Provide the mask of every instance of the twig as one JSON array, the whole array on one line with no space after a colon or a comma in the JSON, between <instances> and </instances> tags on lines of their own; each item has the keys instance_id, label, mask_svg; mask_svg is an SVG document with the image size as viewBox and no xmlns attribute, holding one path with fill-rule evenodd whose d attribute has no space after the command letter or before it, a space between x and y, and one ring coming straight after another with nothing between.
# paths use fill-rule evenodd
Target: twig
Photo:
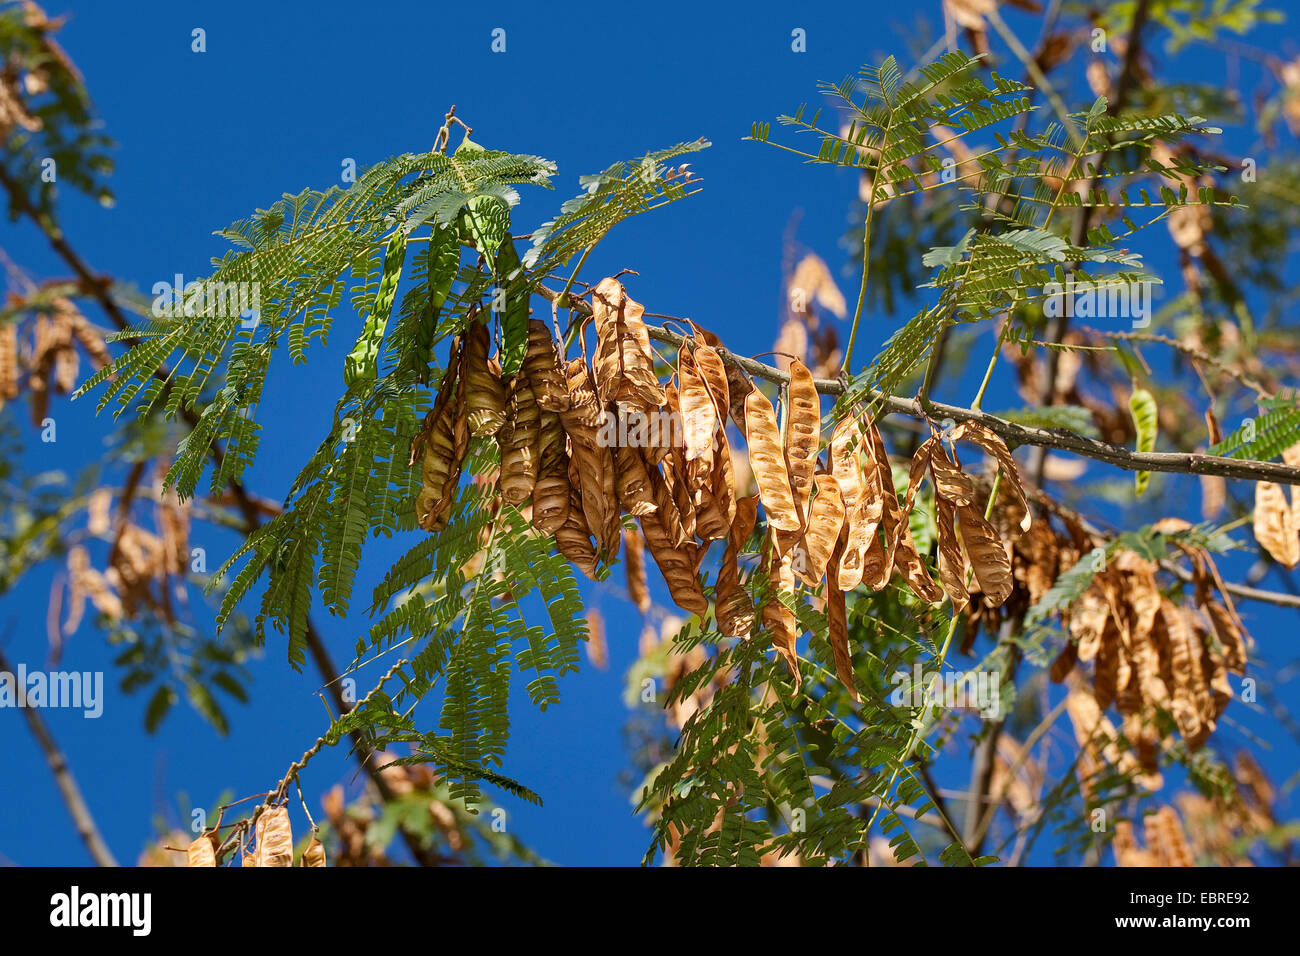
<instances>
[{"instance_id":1,"label":"twig","mask_svg":"<svg viewBox=\"0 0 1300 956\"><path fill-rule=\"evenodd\" d=\"M37 708L28 706L21 709L54 777L55 781L80 837L98 866L105 867L115 867L119 865L103 838L85 801L68 762L41 717ZM4 654L0 651L0 671L13 673Z\"/></svg>"},{"instance_id":2,"label":"twig","mask_svg":"<svg viewBox=\"0 0 1300 956\"><path fill-rule=\"evenodd\" d=\"M1279 463L1227 458L1192 453L1136 452L1125 447L1080 435L1065 429L1048 429L1011 422L980 410L930 401L930 417L961 422L969 421L984 425L1013 446L1025 445L1070 452L1128 470L1200 475L1214 475L1238 480L1267 481L1300 486L1300 469ZM911 399L885 395L874 389L853 387L838 379L816 379L814 383L819 393L836 396L847 396L856 401L880 401L884 413L926 418ZM717 348L722 361L755 377L778 384L789 383L789 373L722 348ZM684 337L661 327L647 326L649 338L678 347L685 341ZM534 291L551 302L559 294L553 290L539 284ZM574 299L574 310L586 316L591 314L590 305Z\"/></svg>"}]
</instances>

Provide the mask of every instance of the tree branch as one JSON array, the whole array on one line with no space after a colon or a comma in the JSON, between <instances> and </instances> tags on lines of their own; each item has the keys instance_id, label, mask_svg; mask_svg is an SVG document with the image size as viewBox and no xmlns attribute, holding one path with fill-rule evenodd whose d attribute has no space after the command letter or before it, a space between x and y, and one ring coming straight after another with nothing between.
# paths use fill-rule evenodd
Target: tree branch
<instances>
[{"instance_id":1,"label":"tree branch","mask_svg":"<svg viewBox=\"0 0 1300 956\"><path fill-rule=\"evenodd\" d=\"M920 419L950 419L955 423L970 421L983 425L1000 436L1011 446L1026 445L1069 452L1111 464L1126 470L1201 475L1214 475L1238 480L1275 482L1281 484L1300 485L1300 470L1280 463L1228 458L1188 453L1135 452L1125 447L1086 437L1065 429L1047 429L1015 423L980 410L930 401L931 413L928 417L912 399L884 395L875 389L855 388L835 379L818 379L814 382L819 393L835 396L850 395L860 401L879 401L887 414L898 414ZM755 377L778 384L789 383L789 373L722 348L718 348L722 361ZM647 325L650 339L679 347L686 338L665 328ZM584 316L592 315L590 306L570 296L572 307ZM559 293L539 284L534 291L553 302Z\"/></svg>"},{"instance_id":2,"label":"tree branch","mask_svg":"<svg viewBox=\"0 0 1300 956\"><path fill-rule=\"evenodd\" d=\"M83 797L69 764L40 715L38 709L30 706L21 708L33 734L44 755L79 836L97 865L103 867L115 867L119 865L98 829L92 814ZM0 651L0 671L12 673L12 669L4 655Z\"/></svg>"}]
</instances>

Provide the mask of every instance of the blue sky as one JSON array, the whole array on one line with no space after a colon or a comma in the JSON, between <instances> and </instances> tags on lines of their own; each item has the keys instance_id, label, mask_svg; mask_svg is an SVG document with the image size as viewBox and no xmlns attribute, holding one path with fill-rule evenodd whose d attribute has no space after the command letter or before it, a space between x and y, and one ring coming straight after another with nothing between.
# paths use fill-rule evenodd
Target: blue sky
<instances>
[{"instance_id":1,"label":"blue sky","mask_svg":"<svg viewBox=\"0 0 1300 956\"><path fill-rule=\"evenodd\" d=\"M628 291L654 312L695 317L740 353L771 349L782 301L782 235L795 215L799 243L823 256L837 272L846 261L839 243L857 185L850 176L800 165L785 153L741 140L751 125L814 99L817 80L834 80L891 51L905 64L933 38L939 4L758 2L733 10L628 6L392 3L331 3L51 3L49 12L72 14L60 40L81 68L110 136L117 140L116 207L106 210L65 193L64 225L73 243L94 268L145 289L178 273L197 278L226 247L210 233L289 192L336 183L345 158L364 166L398 153L426 149L452 102L485 147L544 155L558 163L555 192L528 190L514 216L515 231L548 220L585 174L656 148L704 136L716 144L692 160L705 185L702 195L619 227L588 261L585 278L634 267ZM325 727L314 673L294 674L274 639L254 666L251 704L230 706L231 734L222 739L182 705L152 739L140 732L145 699L117 693L109 647L85 626L66 649L64 667L106 671L110 698L98 721L55 710L45 712L118 859L132 862L152 834L155 814L173 813L179 792L198 806L268 788ZM543 715L518 706L505 770L545 796L543 810L507 801L511 829L542 854L561 863L624 864L639 860L649 837L617 775L626 765L622 684L641 629L634 609L611 587L589 591L608 621L611 667L603 673L587 668L562 683L563 702ZM249 486L276 499L327 428L356 320L344 312L328 348L313 348L307 366L276 365L260 415L267 431ZM0 859L22 864L89 863L20 714L0 710ZM44 611L51 575L42 571L0 602L0 623L13 621L5 654L34 668L46 658ZM108 431L86 402L58 408L59 442L29 451L31 467L71 469ZM27 225L5 225L0 244L36 275L67 272ZM311 803L352 770L339 752L317 760L303 779ZM315 614L338 663L347 662L364 617L343 621ZM1223 74L1223 54L1192 48L1175 60L1174 75ZM1252 630L1267 643L1294 631L1294 617L1252 607ZM865 320L863 359L901 320L869 313ZM1281 780L1297 765L1293 741L1264 761ZM207 530L202 543L219 564L235 539ZM1255 141L1249 130L1227 129L1227 151L1241 154ZM1003 381L984 403L989 408L1020 404ZM954 381L938 397L968 403L973 388ZM1252 41L1288 49L1289 28ZM490 52L492 29L506 29L506 53ZM205 29L207 53L190 52L193 28ZM791 30L806 30L807 53L791 52ZM851 302L858 282L850 273L839 282ZM1151 262L1176 280L1167 253ZM1152 250L1169 245L1161 234L1145 241Z\"/></svg>"}]
</instances>

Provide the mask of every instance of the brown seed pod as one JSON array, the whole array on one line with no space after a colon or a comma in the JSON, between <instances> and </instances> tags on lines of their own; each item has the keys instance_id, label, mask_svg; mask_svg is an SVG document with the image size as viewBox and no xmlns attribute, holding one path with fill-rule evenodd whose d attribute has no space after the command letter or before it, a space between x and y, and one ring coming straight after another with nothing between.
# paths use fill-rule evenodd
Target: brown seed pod
<instances>
[{"instance_id":1,"label":"brown seed pod","mask_svg":"<svg viewBox=\"0 0 1300 956\"><path fill-rule=\"evenodd\" d=\"M555 532L557 550L568 560L581 570L589 579L596 580L597 558L585 518L577 482L573 480L576 466L570 461L570 507L564 523Z\"/></svg>"},{"instance_id":2,"label":"brown seed pod","mask_svg":"<svg viewBox=\"0 0 1300 956\"><path fill-rule=\"evenodd\" d=\"M522 368L534 393L538 405L542 410L557 413L567 411L571 401L566 380L567 375L551 332L544 322L530 318L528 325L528 342Z\"/></svg>"},{"instance_id":3,"label":"brown seed pod","mask_svg":"<svg viewBox=\"0 0 1300 956\"><path fill-rule=\"evenodd\" d=\"M320 840L313 838L303 853L302 864L305 867L327 867L326 855L324 846Z\"/></svg>"},{"instance_id":4,"label":"brown seed pod","mask_svg":"<svg viewBox=\"0 0 1300 956\"><path fill-rule=\"evenodd\" d=\"M798 666L797 645L797 618L773 592L762 610L762 620L774 648L787 665L797 690L801 685L802 677ZM774 543L770 543L768 550L768 571L774 592L792 594L796 586L792 565L792 555L788 553L778 556Z\"/></svg>"},{"instance_id":5,"label":"brown seed pod","mask_svg":"<svg viewBox=\"0 0 1300 956\"><path fill-rule=\"evenodd\" d=\"M490 334L485 324L475 321L465 331L465 348L462 356L461 375L464 382L467 425L471 435L478 437L495 435L504 423L507 390L500 380L499 368L488 357Z\"/></svg>"},{"instance_id":6,"label":"brown seed pod","mask_svg":"<svg viewBox=\"0 0 1300 956\"><path fill-rule=\"evenodd\" d=\"M745 416L745 402L749 393L754 390L754 385L744 371L731 364L726 364L724 370L727 388L727 397L726 408L736 426L745 434L747 427ZM701 339L720 358L721 343L717 336L692 321L691 326L697 338ZM697 359L706 378L712 383L714 367L707 357L701 357ZM724 406L719 402L720 409Z\"/></svg>"},{"instance_id":7,"label":"brown seed pod","mask_svg":"<svg viewBox=\"0 0 1300 956\"><path fill-rule=\"evenodd\" d=\"M806 523L820 436L820 400L811 373L801 360L795 359L790 364L784 451L789 473L789 480L797 512L802 523Z\"/></svg>"},{"instance_id":8,"label":"brown seed pod","mask_svg":"<svg viewBox=\"0 0 1300 956\"><path fill-rule=\"evenodd\" d=\"M774 409L768 399L755 389L746 398L746 431L752 465L761 500L767 514L768 523L772 528L783 531L800 531L800 523L781 446Z\"/></svg>"},{"instance_id":9,"label":"brown seed pod","mask_svg":"<svg viewBox=\"0 0 1300 956\"><path fill-rule=\"evenodd\" d=\"M426 417L423 428L412 449L412 462L420 459L422 483L416 504L417 522L423 530L434 532L444 530L458 485L469 438L463 395L459 375L461 341L458 337L453 343L449 362L432 409Z\"/></svg>"},{"instance_id":10,"label":"brown seed pod","mask_svg":"<svg viewBox=\"0 0 1300 956\"><path fill-rule=\"evenodd\" d=\"M956 514L954 505L942 496L936 496L935 506L937 533L937 567L940 585L951 600L955 613L964 610L969 603L969 593L966 585L969 569L955 527Z\"/></svg>"},{"instance_id":11,"label":"brown seed pod","mask_svg":"<svg viewBox=\"0 0 1300 956\"><path fill-rule=\"evenodd\" d=\"M293 845L289 814L287 807L277 807L265 811L259 818L256 825L256 839L258 850L258 865L262 867L288 867L292 866Z\"/></svg>"},{"instance_id":12,"label":"brown seed pod","mask_svg":"<svg viewBox=\"0 0 1300 956\"><path fill-rule=\"evenodd\" d=\"M725 422L729 412L731 401L727 367L723 362L717 350L708 344L702 343L697 339L693 355L697 369L704 380L713 399L719 421L719 428L725 427Z\"/></svg>"},{"instance_id":13,"label":"brown seed pod","mask_svg":"<svg viewBox=\"0 0 1300 956\"><path fill-rule=\"evenodd\" d=\"M212 834L205 833L187 845L187 867L216 867L215 852L215 846Z\"/></svg>"},{"instance_id":14,"label":"brown seed pod","mask_svg":"<svg viewBox=\"0 0 1300 956\"><path fill-rule=\"evenodd\" d=\"M711 475L714 452L714 436L720 422L713 397L705 380L699 371L687 345L683 344L679 349L677 373L680 386L677 390L677 395L683 427L684 457L688 465L699 462L705 475Z\"/></svg>"},{"instance_id":15,"label":"brown seed pod","mask_svg":"<svg viewBox=\"0 0 1300 956\"><path fill-rule=\"evenodd\" d=\"M718 573L715 595L716 615L720 633L730 637L748 637L753 624L754 611L748 592L740 585L739 554L752 533L756 521L758 500L756 495L737 499L736 517L730 529L727 544Z\"/></svg>"},{"instance_id":16,"label":"brown seed pod","mask_svg":"<svg viewBox=\"0 0 1300 956\"><path fill-rule=\"evenodd\" d=\"M639 517L655 513L658 508L650 481L648 470L639 449L619 445L614 451L615 483L619 505L629 514Z\"/></svg>"},{"instance_id":17,"label":"brown seed pod","mask_svg":"<svg viewBox=\"0 0 1300 956\"><path fill-rule=\"evenodd\" d=\"M831 554L837 545L844 522L844 508L840 495L838 484L832 476L827 474L815 474L814 481L817 494L811 501L807 517L807 529L803 535L804 559L795 565L796 574L811 588L816 588L825 574Z\"/></svg>"},{"instance_id":18,"label":"brown seed pod","mask_svg":"<svg viewBox=\"0 0 1300 956\"><path fill-rule=\"evenodd\" d=\"M629 597L643 615L649 610L651 602L648 590L645 561L645 550L644 539L635 528L623 528L626 582Z\"/></svg>"},{"instance_id":19,"label":"brown seed pod","mask_svg":"<svg viewBox=\"0 0 1300 956\"><path fill-rule=\"evenodd\" d=\"M607 414L596 401L594 384L584 358L576 358L569 363L567 385L570 397L570 408L560 416L569 438L571 462L569 481L581 490L581 501L585 525L596 537L598 550L603 551L607 560L612 560L618 551L621 534L618 522L618 508L613 451L608 444L602 443L601 434Z\"/></svg>"},{"instance_id":20,"label":"brown seed pod","mask_svg":"<svg viewBox=\"0 0 1300 956\"><path fill-rule=\"evenodd\" d=\"M1247 659L1246 633L1237 620L1222 603L1212 599L1206 601L1203 606L1209 618L1215 634L1224 649L1224 659L1227 671L1239 675L1244 675Z\"/></svg>"},{"instance_id":21,"label":"brown seed pod","mask_svg":"<svg viewBox=\"0 0 1300 956\"><path fill-rule=\"evenodd\" d=\"M569 459L565 449L565 436L559 416L555 412L541 411L540 416L540 447L538 477L533 493L532 525L545 534L553 534L567 519L570 506L569 469Z\"/></svg>"},{"instance_id":22,"label":"brown seed pod","mask_svg":"<svg viewBox=\"0 0 1300 956\"><path fill-rule=\"evenodd\" d=\"M1253 528L1256 540L1271 556L1286 568L1291 569L1300 564L1300 537L1295 516L1283 490L1277 483L1261 481L1255 485L1255 506Z\"/></svg>"},{"instance_id":23,"label":"brown seed pod","mask_svg":"<svg viewBox=\"0 0 1300 956\"><path fill-rule=\"evenodd\" d=\"M654 409L665 404L664 392L654 372L654 361L647 331L643 321L644 307L627 296L623 287L615 278L605 278L594 288L592 303L597 342L593 364L598 395L603 405L616 400Z\"/></svg>"},{"instance_id":24,"label":"brown seed pod","mask_svg":"<svg viewBox=\"0 0 1300 956\"><path fill-rule=\"evenodd\" d=\"M976 580L983 594L984 602L991 607L1001 606L1010 595L1014 586L1009 557L995 530L977 509L972 506L960 506L956 508L958 525L962 541L970 558Z\"/></svg>"},{"instance_id":25,"label":"brown seed pod","mask_svg":"<svg viewBox=\"0 0 1300 956\"><path fill-rule=\"evenodd\" d=\"M1002 438L985 426L973 421L966 421L957 426L952 433L952 441L964 439L977 444L997 461L1001 470L1004 483L1016 499L1023 513L1020 525L1022 531L1028 530L1032 521L1019 473L1013 457Z\"/></svg>"},{"instance_id":26,"label":"brown seed pod","mask_svg":"<svg viewBox=\"0 0 1300 956\"><path fill-rule=\"evenodd\" d=\"M826 609L828 624L828 638L832 651L837 675L855 703L861 700L856 686L848 637L846 602L844 592L834 585L839 573L839 559L848 540L847 528L843 527L827 564L828 586L826 592Z\"/></svg>"},{"instance_id":27,"label":"brown seed pod","mask_svg":"<svg viewBox=\"0 0 1300 956\"><path fill-rule=\"evenodd\" d=\"M16 322L0 323L0 408L5 401L16 399L19 394L20 372L18 346L18 327Z\"/></svg>"},{"instance_id":28,"label":"brown seed pod","mask_svg":"<svg viewBox=\"0 0 1300 956\"><path fill-rule=\"evenodd\" d=\"M1077 644L1072 641L1067 641L1064 647L1051 666L1049 674L1050 680L1054 683L1062 683L1073 669L1077 661Z\"/></svg>"},{"instance_id":29,"label":"brown seed pod","mask_svg":"<svg viewBox=\"0 0 1300 956\"><path fill-rule=\"evenodd\" d=\"M640 518L642 535L660 572L666 583L673 601L681 608L702 618L708 613L709 605L700 585L696 570L696 556L693 545L674 547L657 514L646 514Z\"/></svg>"},{"instance_id":30,"label":"brown seed pod","mask_svg":"<svg viewBox=\"0 0 1300 956\"><path fill-rule=\"evenodd\" d=\"M847 416L836 425L831 438L830 457L832 473L839 487L845 514L846 542L839 563L837 587L846 592L862 582L864 556L877 530L885 501L880 493L878 474L874 468L864 469L861 461L867 445L867 437L860 424L853 416Z\"/></svg>"},{"instance_id":31,"label":"brown seed pod","mask_svg":"<svg viewBox=\"0 0 1300 956\"><path fill-rule=\"evenodd\" d=\"M540 414L533 392L525 376L517 374L510 382L506 422L497 435L501 461L499 487L502 497L507 504L517 507L521 505L532 495L538 474L541 431Z\"/></svg>"},{"instance_id":32,"label":"brown seed pod","mask_svg":"<svg viewBox=\"0 0 1300 956\"><path fill-rule=\"evenodd\" d=\"M974 486L970 477L963 472L955 461L949 458L941 443L936 442L929 451L931 476L934 482L936 495L944 498L954 505L971 505L974 500Z\"/></svg>"},{"instance_id":33,"label":"brown seed pod","mask_svg":"<svg viewBox=\"0 0 1300 956\"><path fill-rule=\"evenodd\" d=\"M868 423L868 434L870 441L868 448L881 490L882 510L880 521L883 543L879 539L873 540L864 557L863 566L863 581L874 590L881 590L888 584L894 569L897 552L907 521L899 506L887 453L878 430L874 423Z\"/></svg>"},{"instance_id":34,"label":"brown seed pod","mask_svg":"<svg viewBox=\"0 0 1300 956\"><path fill-rule=\"evenodd\" d=\"M648 468L648 474L660 518L674 546L681 546L691 541L695 533L695 507L687 485L677 477L679 467L677 454L666 456L657 468Z\"/></svg>"},{"instance_id":35,"label":"brown seed pod","mask_svg":"<svg viewBox=\"0 0 1300 956\"><path fill-rule=\"evenodd\" d=\"M934 581L919 553L905 516L898 525L898 543L895 553L894 568L903 578L916 596L930 603L937 603L943 600L944 592ZM1008 558L1005 565L1009 582L1010 579L1010 562ZM1010 587L1008 583L1008 595Z\"/></svg>"}]
</instances>

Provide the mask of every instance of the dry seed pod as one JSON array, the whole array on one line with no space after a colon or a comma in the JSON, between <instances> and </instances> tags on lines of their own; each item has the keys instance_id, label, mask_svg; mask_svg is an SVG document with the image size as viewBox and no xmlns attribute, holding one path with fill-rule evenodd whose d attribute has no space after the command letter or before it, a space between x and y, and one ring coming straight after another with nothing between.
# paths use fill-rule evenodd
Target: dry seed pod
<instances>
[{"instance_id":1,"label":"dry seed pod","mask_svg":"<svg viewBox=\"0 0 1300 956\"><path fill-rule=\"evenodd\" d=\"M459 368L461 343L458 337L453 343L447 370L443 377L434 405L425 420L422 431L412 448L412 464L420 459L422 483L416 504L417 521L422 529L432 532L440 531L445 527L451 502L458 484L464 456L468 447L468 427L464 413L463 392L457 372Z\"/></svg>"},{"instance_id":2,"label":"dry seed pod","mask_svg":"<svg viewBox=\"0 0 1300 956\"><path fill-rule=\"evenodd\" d=\"M215 847L212 834L205 833L190 843L187 849L187 867L216 867L215 852Z\"/></svg>"},{"instance_id":3,"label":"dry seed pod","mask_svg":"<svg viewBox=\"0 0 1300 956\"><path fill-rule=\"evenodd\" d=\"M566 372L566 386L569 398L569 407L561 414L566 426L571 427L575 424L595 429L601 426L603 419L602 410L598 402L585 357L579 356L569 361Z\"/></svg>"},{"instance_id":4,"label":"dry seed pod","mask_svg":"<svg viewBox=\"0 0 1300 956\"><path fill-rule=\"evenodd\" d=\"M766 511L769 525L779 531L799 531L800 523L780 442L775 414L772 404L757 390L750 392L745 401L746 411L746 431L752 465L761 500Z\"/></svg>"},{"instance_id":5,"label":"dry seed pod","mask_svg":"<svg viewBox=\"0 0 1300 956\"><path fill-rule=\"evenodd\" d=\"M643 615L649 610L651 604L646 575L644 539L637 530L630 528L623 528L626 582L629 597Z\"/></svg>"},{"instance_id":6,"label":"dry seed pod","mask_svg":"<svg viewBox=\"0 0 1300 956\"><path fill-rule=\"evenodd\" d=\"M944 591L935 583L919 553L906 517L898 525L898 543L895 553L894 568L904 579L916 596L930 603L938 603L944 598ZM1008 581L1010 578L1010 562L1007 558L1006 566Z\"/></svg>"},{"instance_id":7,"label":"dry seed pod","mask_svg":"<svg viewBox=\"0 0 1300 956\"><path fill-rule=\"evenodd\" d=\"M19 383L20 373L18 351L18 327L16 322L0 323L0 408L8 400L16 399L19 394Z\"/></svg>"},{"instance_id":8,"label":"dry seed pod","mask_svg":"<svg viewBox=\"0 0 1300 956\"><path fill-rule=\"evenodd\" d=\"M569 410L560 415L570 441L570 482L580 490L585 525L596 537L599 548L610 561L617 554L621 535L618 524L618 506L615 483L615 472L612 448L602 443L600 431L607 414L596 402L594 385L584 359L578 357L569 363L567 384L571 401Z\"/></svg>"},{"instance_id":9,"label":"dry seed pod","mask_svg":"<svg viewBox=\"0 0 1300 956\"><path fill-rule=\"evenodd\" d=\"M564 523L555 533L557 550L589 578L595 581L597 565L596 551L592 543L590 531L586 523L577 482L573 480L575 476L575 464L570 461L570 507Z\"/></svg>"},{"instance_id":10,"label":"dry seed pod","mask_svg":"<svg viewBox=\"0 0 1300 956\"><path fill-rule=\"evenodd\" d=\"M470 434L477 437L495 435L505 422L506 388L500 380L499 369L488 358L490 334L485 324L475 321L466 330L465 346L461 365L464 384L467 422Z\"/></svg>"},{"instance_id":11,"label":"dry seed pod","mask_svg":"<svg viewBox=\"0 0 1300 956\"><path fill-rule=\"evenodd\" d=\"M943 497L954 505L971 505L974 500L974 485L970 477L963 472L955 461L949 458L941 443L936 442L929 452L929 464L936 495Z\"/></svg>"},{"instance_id":12,"label":"dry seed pod","mask_svg":"<svg viewBox=\"0 0 1300 956\"><path fill-rule=\"evenodd\" d=\"M747 427L745 416L745 401L749 393L754 390L754 386L744 371L731 364L726 364L724 368L727 396L726 408L738 428L744 434ZM697 338L701 339L721 360L721 343L717 336L692 321L691 326ZM707 357L696 357L707 380L712 383L714 367ZM723 409L723 404L718 402L719 409Z\"/></svg>"},{"instance_id":13,"label":"dry seed pod","mask_svg":"<svg viewBox=\"0 0 1300 956\"><path fill-rule=\"evenodd\" d=\"M1024 514L1020 524L1022 532L1029 529L1032 519L1018 470L1013 457L1002 438L985 426L972 421L966 421L957 426L952 435L952 440L966 439L978 445L997 461L1002 473L1004 483L1016 499Z\"/></svg>"},{"instance_id":14,"label":"dry seed pod","mask_svg":"<svg viewBox=\"0 0 1300 956\"><path fill-rule=\"evenodd\" d=\"M325 848L320 840L313 838L303 853L302 865L306 867L327 867Z\"/></svg>"},{"instance_id":15,"label":"dry seed pod","mask_svg":"<svg viewBox=\"0 0 1300 956\"><path fill-rule=\"evenodd\" d=\"M645 462L638 449L620 445L614 450L615 482L619 505L629 514L639 517L655 513L658 508L650 482L650 478Z\"/></svg>"},{"instance_id":16,"label":"dry seed pod","mask_svg":"<svg viewBox=\"0 0 1300 956\"><path fill-rule=\"evenodd\" d=\"M991 607L1001 606L1010 595L1014 587L1010 559L995 530L983 517L981 513L972 506L961 506L956 509L961 538L971 561L975 577L984 596L985 603Z\"/></svg>"},{"instance_id":17,"label":"dry seed pod","mask_svg":"<svg viewBox=\"0 0 1300 956\"><path fill-rule=\"evenodd\" d=\"M1244 675L1247 659L1245 632L1233 615L1219 601L1209 600L1203 605L1215 633L1224 650L1224 660L1228 671L1238 675Z\"/></svg>"},{"instance_id":18,"label":"dry seed pod","mask_svg":"<svg viewBox=\"0 0 1300 956\"><path fill-rule=\"evenodd\" d=\"M568 410L571 401L566 382L567 375L551 332L544 322L530 318L528 325L528 344L522 367L532 389L539 408L545 411L558 413Z\"/></svg>"},{"instance_id":19,"label":"dry seed pod","mask_svg":"<svg viewBox=\"0 0 1300 956\"><path fill-rule=\"evenodd\" d=\"M713 399L719 421L719 428L725 427L725 422L729 412L731 402L727 368L716 349L707 344L702 344L697 341L693 355L698 372L704 380Z\"/></svg>"},{"instance_id":20,"label":"dry seed pod","mask_svg":"<svg viewBox=\"0 0 1300 956\"><path fill-rule=\"evenodd\" d=\"M844 524L845 513L837 482L831 475L819 474L813 476L817 493L811 502L807 518L807 529L803 536L804 560L794 567L801 579L811 588L816 588L825 574L831 554L835 548Z\"/></svg>"},{"instance_id":21,"label":"dry seed pod","mask_svg":"<svg viewBox=\"0 0 1300 956\"><path fill-rule=\"evenodd\" d=\"M679 349L678 364L678 379L680 383L677 395L683 427L684 457L688 463L703 461L705 474L711 474L714 448L714 436L719 424L719 419L712 395L687 346L683 344Z\"/></svg>"},{"instance_id":22,"label":"dry seed pod","mask_svg":"<svg viewBox=\"0 0 1300 956\"><path fill-rule=\"evenodd\" d=\"M969 594L966 584L969 567L965 559L955 528L956 513L955 506L941 496L936 496L935 509L937 532L937 567L940 584L951 600L955 613L964 610L969 603Z\"/></svg>"},{"instance_id":23,"label":"dry seed pod","mask_svg":"<svg viewBox=\"0 0 1300 956\"><path fill-rule=\"evenodd\" d=\"M779 599L777 593L772 593L762 611L762 621L769 634L773 647L785 662L793 678L796 689L801 686L802 676L798 666L797 645L797 618ZM769 546L768 553L769 558L768 569L774 591L789 594L795 590L795 580L792 567L792 555L788 553L778 558L774 547Z\"/></svg>"},{"instance_id":24,"label":"dry seed pod","mask_svg":"<svg viewBox=\"0 0 1300 956\"><path fill-rule=\"evenodd\" d=\"M292 866L293 845L289 814L287 807L277 807L265 811L259 818L256 825L256 838L258 850L258 865L262 867L288 867Z\"/></svg>"},{"instance_id":25,"label":"dry seed pod","mask_svg":"<svg viewBox=\"0 0 1300 956\"><path fill-rule=\"evenodd\" d=\"M658 469L648 469L659 514L675 546L680 546L692 540L696 530L696 508L686 482L679 477L684 468L676 449L674 454L667 456L660 464Z\"/></svg>"},{"instance_id":26,"label":"dry seed pod","mask_svg":"<svg viewBox=\"0 0 1300 956\"><path fill-rule=\"evenodd\" d=\"M820 401L811 373L801 360L795 359L790 364L785 435L785 456L789 471L789 480L798 515L806 522L812 488L820 435Z\"/></svg>"},{"instance_id":27,"label":"dry seed pod","mask_svg":"<svg viewBox=\"0 0 1300 956\"><path fill-rule=\"evenodd\" d=\"M832 651L837 675L855 702L861 701L856 686L848 637L846 602L844 592L835 586L839 571L839 559L847 540L847 529L842 527L836 546L829 559L827 567L828 585L826 592L826 609L828 624L828 638Z\"/></svg>"},{"instance_id":28,"label":"dry seed pod","mask_svg":"<svg viewBox=\"0 0 1300 956\"><path fill-rule=\"evenodd\" d=\"M653 353L643 320L644 306L627 297L623 287L615 278L605 278L593 290L593 317L597 335L597 343L593 363L598 394L603 405L616 400L656 409L664 405L665 397L654 371Z\"/></svg>"},{"instance_id":29,"label":"dry seed pod","mask_svg":"<svg viewBox=\"0 0 1300 956\"><path fill-rule=\"evenodd\" d=\"M640 522L644 540L667 585L673 601L680 607L703 618L708 613L709 605L700 586L695 567L695 554L692 546L674 547L656 514L649 514L641 517Z\"/></svg>"},{"instance_id":30,"label":"dry seed pod","mask_svg":"<svg viewBox=\"0 0 1300 956\"><path fill-rule=\"evenodd\" d=\"M736 516L729 533L727 544L718 573L715 595L715 611L720 633L730 637L747 637L753 625L754 611L747 591L741 586L738 560L740 552L752 533L756 521L758 500L756 496L749 496L737 500Z\"/></svg>"},{"instance_id":31,"label":"dry seed pod","mask_svg":"<svg viewBox=\"0 0 1300 956\"><path fill-rule=\"evenodd\" d=\"M1259 481L1255 487L1254 534L1258 543L1276 560L1290 570L1300 564L1300 535L1294 513L1288 503L1283 489L1275 482Z\"/></svg>"},{"instance_id":32,"label":"dry seed pod","mask_svg":"<svg viewBox=\"0 0 1300 956\"><path fill-rule=\"evenodd\" d=\"M538 478L533 491L533 506L532 525L545 534L552 534L567 521L570 505L569 460L565 450L565 437L558 414L543 411L541 415L540 452Z\"/></svg>"},{"instance_id":33,"label":"dry seed pod","mask_svg":"<svg viewBox=\"0 0 1300 956\"><path fill-rule=\"evenodd\" d=\"M840 559L837 586L841 591L851 590L861 583L864 555L876 531L883 508L883 497L879 494L878 477L874 468L864 471L861 458L866 444L866 436L857 420L848 415L836 425L832 435L829 454L832 472L839 487L845 513L846 543Z\"/></svg>"},{"instance_id":34,"label":"dry seed pod","mask_svg":"<svg viewBox=\"0 0 1300 956\"><path fill-rule=\"evenodd\" d=\"M531 388L524 375L515 375L510 384L506 422L497 435L501 460L499 488L506 503L516 507L521 505L532 495L538 475L540 442L540 412Z\"/></svg>"},{"instance_id":35,"label":"dry seed pod","mask_svg":"<svg viewBox=\"0 0 1300 956\"><path fill-rule=\"evenodd\" d=\"M892 576L898 547L907 522L907 517L901 511L895 490L892 472L882 438L874 423L868 423L868 430L870 459L878 479L882 504L882 512L880 520L883 542L878 538L872 541L863 559L863 581L874 590L883 590Z\"/></svg>"}]
</instances>

